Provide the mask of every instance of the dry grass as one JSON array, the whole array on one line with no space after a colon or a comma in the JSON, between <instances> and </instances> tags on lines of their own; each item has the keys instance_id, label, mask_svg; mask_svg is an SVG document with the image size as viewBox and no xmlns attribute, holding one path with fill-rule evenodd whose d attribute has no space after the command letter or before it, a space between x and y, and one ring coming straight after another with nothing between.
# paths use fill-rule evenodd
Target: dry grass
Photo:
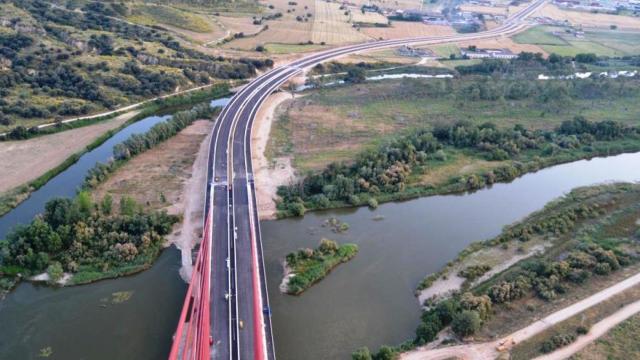
<instances>
[{"instance_id":1,"label":"dry grass","mask_svg":"<svg viewBox=\"0 0 640 360\"><path fill-rule=\"evenodd\" d=\"M640 344L637 340L640 336L640 314L636 314L611 330L605 335L583 349L572 357L571 360L590 360L613 359L636 359L640 358Z\"/></svg>"},{"instance_id":2,"label":"dry grass","mask_svg":"<svg viewBox=\"0 0 640 360\"><path fill-rule=\"evenodd\" d=\"M524 4L517 6L485 6L468 4L464 4L460 6L462 11L466 11L486 14L497 15L507 15L514 14L525 7L529 4Z\"/></svg>"},{"instance_id":3,"label":"dry grass","mask_svg":"<svg viewBox=\"0 0 640 360\"><path fill-rule=\"evenodd\" d=\"M464 41L456 43L457 46L461 48L467 47L471 45L475 45L479 48L504 48L509 50L515 53L526 52L541 53L545 54L546 52L540 47L536 45L528 44L520 44L515 42L510 38L502 37L500 38L486 39L480 40L468 41Z\"/></svg>"},{"instance_id":4,"label":"dry grass","mask_svg":"<svg viewBox=\"0 0 640 360\"><path fill-rule=\"evenodd\" d=\"M436 185L443 184L454 176L484 173L488 171L504 165L508 162L496 161L488 161L460 154L454 155L454 160L446 163L441 166L430 168L428 172L420 177L419 185Z\"/></svg>"},{"instance_id":5,"label":"dry grass","mask_svg":"<svg viewBox=\"0 0 640 360\"><path fill-rule=\"evenodd\" d=\"M612 25L616 25L621 29L640 29L640 18L620 15L600 14L586 12L563 10L554 5L548 4L536 12L536 16L546 16L558 20L567 20L573 25L579 25L585 27L591 27L608 28Z\"/></svg>"},{"instance_id":6,"label":"dry grass","mask_svg":"<svg viewBox=\"0 0 640 360\"><path fill-rule=\"evenodd\" d=\"M523 360L530 359L541 354L540 349L544 341L556 334L562 334L575 333L577 326L584 326L589 328L599 321L612 314L624 306L636 301L640 298L640 286L635 286L582 312L536 335L530 339L515 346L511 351L511 359L516 360ZM609 357L605 356L600 359L605 359Z\"/></svg>"},{"instance_id":7,"label":"dry grass","mask_svg":"<svg viewBox=\"0 0 640 360\"><path fill-rule=\"evenodd\" d=\"M331 3L321 0L315 0L315 16L313 20L312 31L312 40L314 43L339 44L351 43L365 41L369 39L366 35L354 29L348 21L350 16L344 15L344 10L339 10L340 4L336 3Z\"/></svg>"},{"instance_id":8,"label":"dry grass","mask_svg":"<svg viewBox=\"0 0 640 360\"><path fill-rule=\"evenodd\" d=\"M225 37L230 33L221 26L214 22L212 22L210 26L211 26L211 30L206 32L197 32L184 29L167 24L163 24L162 27L181 35L189 40L193 42L202 44L223 39Z\"/></svg>"},{"instance_id":9,"label":"dry grass","mask_svg":"<svg viewBox=\"0 0 640 360\"><path fill-rule=\"evenodd\" d=\"M138 112L134 111L122 115L110 120L54 134L37 137L29 140L0 142L0 168L3 174L0 178L0 193L4 192L35 179L55 167L73 154L81 151L97 138L109 130L117 128Z\"/></svg>"},{"instance_id":10,"label":"dry grass","mask_svg":"<svg viewBox=\"0 0 640 360\"><path fill-rule=\"evenodd\" d=\"M171 204L181 203L184 182L192 176L192 165L197 155L201 143L213 126L213 122L202 120L194 123L169 140L150 150L137 156L131 160L113 174L93 192L94 199L102 199L107 192L112 195L116 204L123 195L131 196L139 203L144 204L151 209L167 208Z\"/></svg>"},{"instance_id":11,"label":"dry grass","mask_svg":"<svg viewBox=\"0 0 640 360\"><path fill-rule=\"evenodd\" d=\"M361 30L363 33L376 39L380 38L389 39L423 36L441 36L454 34L455 32L450 26L442 25L429 25L418 22L410 22L394 21L390 27L382 28L370 27L372 28L362 28Z\"/></svg>"},{"instance_id":12,"label":"dry grass","mask_svg":"<svg viewBox=\"0 0 640 360\"><path fill-rule=\"evenodd\" d=\"M376 5L382 8L403 9L419 9L421 5L421 0L352 0L348 2L354 4L357 8L361 8L361 6L369 4Z\"/></svg>"},{"instance_id":13,"label":"dry grass","mask_svg":"<svg viewBox=\"0 0 640 360\"><path fill-rule=\"evenodd\" d=\"M559 298L552 301L546 301L536 298L527 298L511 302L508 306L501 305L499 310L486 322L477 338L488 339L492 339L509 334L523 327L523 324L529 324L558 310L566 307L599 291L602 290L635 274L640 270L640 265L636 264L612 273L604 277L598 276L591 277L586 284L579 286L572 286L568 293Z\"/></svg>"},{"instance_id":14,"label":"dry grass","mask_svg":"<svg viewBox=\"0 0 640 360\"><path fill-rule=\"evenodd\" d=\"M382 24L386 24L388 21L386 17L378 13L368 12L363 13L358 9L352 9L351 12L352 13L351 17L351 21L355 23L375 24L377 23Z\"/></svg>"}]
</instances>

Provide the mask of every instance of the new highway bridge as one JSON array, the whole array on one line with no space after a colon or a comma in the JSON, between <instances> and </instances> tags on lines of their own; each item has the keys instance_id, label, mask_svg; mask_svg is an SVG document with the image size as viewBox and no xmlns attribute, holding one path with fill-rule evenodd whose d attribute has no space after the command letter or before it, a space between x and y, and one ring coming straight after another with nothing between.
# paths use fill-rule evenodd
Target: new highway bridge
<instances>
[{"instance_id":1,"label":"new highway bridge","mask_svg":"<svg viewBox=\"0 0 640 360\"><path fill-rule=\"evenodd\" d=\"M256 201L251 152L251 130L257 111L266 98L288 80L316 64L350 54L405 45L428 45L500 37L518 32L529 26L523 21L542 6L546 0L536 0L509 18L499 27L479 33L432 37L421 37L371 42L332 49L311 55L274 69L256 78L237 92L218 117L212 133L209 153L203 237L194 266L192 277L181 313L169 359L244 359L267 360L275 359L275 352L258 214Z\"/></svg>"}]
</instances>

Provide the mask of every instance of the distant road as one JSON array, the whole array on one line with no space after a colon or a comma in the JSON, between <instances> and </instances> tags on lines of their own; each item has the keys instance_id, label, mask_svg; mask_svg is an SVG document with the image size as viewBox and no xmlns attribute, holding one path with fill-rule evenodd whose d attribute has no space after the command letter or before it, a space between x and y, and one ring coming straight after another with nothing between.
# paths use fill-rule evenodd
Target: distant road
<instances>
[{"instance_id":1,"label":"distant road","mask_svg":"<svg viewBox=\"0 0 640 360\"><path fill-rule=\"evenodd\" d=\"M545 0L537 0L507 20L501 26L485 32L435 37L421 37L370 42L327 50L308 56L272 70L249 83L233 97L220 115L212 136L208 166L209 179L206 194L208 206L213 206L211 276L211 320L211 333L213 338L212 357L216 359L275 359L275 355L264 266L261 237L257 211L251 155L251 128L257 112L267 96L291 78L316 64L350 54L406 45L432 45L467 40L477 40L513 34L526 28L525 18L545 4Z\"/></svg>"}]
</instances>

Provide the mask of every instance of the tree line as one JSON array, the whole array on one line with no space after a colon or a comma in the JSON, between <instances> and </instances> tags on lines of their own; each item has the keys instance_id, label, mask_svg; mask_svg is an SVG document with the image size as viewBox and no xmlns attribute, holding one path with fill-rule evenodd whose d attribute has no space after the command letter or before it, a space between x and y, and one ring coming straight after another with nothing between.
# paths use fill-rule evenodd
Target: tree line
<instances>
[{"instance_id":1,"label":"tree line","mask_svg":"<svg viewBox=\"0 0 640 360\"><path fill-rule=\"evenodd\" d=\"M143 134L133 134L127 139L120 143L115 145L113 149L113 160L106 163L97 163L93 168L89 170L85 178L83 188L88 189L94 188L99 184L103 182L108 176L118 168L121 163L133 157L154 147L172 137L191 124L198 119L211 119L217 111L207 103L198 105L189 110L181 111L172 115L171 118L155 125Z\"/></svg>"},{"instance_id":2,"label":"tree line","mask_svg":"<svg viewBox=\"0 0 640 360\"><path fill-rule=\"evenodd\" d=\"M501 129L490 123L475 125L464 122L436 126L432 129L420 129L409 134L397 137L371 150L361 152L351 164L333 163L320 172L311 173L292 185L278 187L278 194L282 200L277 204L282 215L302 215L308 209L326 208L336 204L365 205L370 198L384 194L399 193L407 188L409 178L416 168L424 169L428 163L441 161L446 158L445 148L472 149L474 153L490 161L513 160L525 155L552 158L560 153L573 151L577 149L595 151L592 147L598 141L609 141L626 137L638 138L638 128L625 126L613 121L590 122L581 116L572 120L566 121L554 130L529 130L519 125L509 129ZM520 163L498 167L481 176L475 174L451 180L460 184L460 190L472 190L497 182L509 181L530 169Z\"/></svg>"},{"instance_id":3,"label":"tree line","mask_svg":"<svg viewBox=\"0 0 640 360\"><path fill-rule=\"evenodd\" d=\"M109 194L95 204L88 193L82 191L74 199L62 198L52 199L46 203L44 213L36 217L29 225L20 225L13 229L0 244L0 275L14 277L20 274L24 275L35 274L45 271L51 266L60 267L66 272L75 273L85 271L105 271L128 265L149 263L160 251L164 238L179 219L164 212L147 212L131 198L123 197L117 206Z\"/></svg>"}]
</instances>

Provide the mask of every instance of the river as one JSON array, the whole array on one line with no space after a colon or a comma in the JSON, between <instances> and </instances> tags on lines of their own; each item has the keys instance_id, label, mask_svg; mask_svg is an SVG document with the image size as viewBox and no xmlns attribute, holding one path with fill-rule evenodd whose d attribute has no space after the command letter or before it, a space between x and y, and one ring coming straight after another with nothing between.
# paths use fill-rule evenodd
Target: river
<instances>
[{"instance_id":1,"label":"river","mask_svg":"<svg viewBox=\"0 0 640 360\"><path fill-rule=\"evenodd\" d=\"M39 189L33 192L30 197L8 213L0 218L0 239L4 239L7 233L16 225L28 223L38 214L43 212L46 202L55 197L74 197L77 190L83 183L88 171L100 162L104 163L113 157L113 147L117 144L122 142L132 135L145 133L153 126L170 118L170 114L164 116L150 116L133 123L120 130L99 146L81 156L78 161L61 173L57 175ZM211 107L223 107L229 102L231 98L221 98L210 102Z\"/></svg>"},{"instance_id":2,"label":"river","mask_svg":"<svg viewBox=\"0 0 640 360\"><path fill-rule=\"evenodd\" d=\"M501 184L469 194L438 196L385 204L373 211L366 208L335 210L309 213L305 217L263 222L262 229L278 360L309 359L348 359L353 349L365 345L375 349L383 344L396 344L411 337L419 319L419 307L413 292L417 284L426 274L436 271L471 242L496 236L504 226L522 218L575 187L615 180L640 181L640 152L565 164L523 176L508 184ZM51 347L52 359L160 359L166 356L186 287L178 278L179 254L172 248L163 253L160 259L150 270L131 277L103 281L85 286L55 289L22 282L0 305L0 359L36 359L40 349ZM280 294L277 288L282 276L281 262L285 254L301 247L315 247L322 237L359 244L360 252L352 261L337 268L325 279L298 297ZM337 217L351 225L345 234L336 234L320 225L329 217ZM129 300L113 303L113 292L133 291Z\"/></svg>"}]
</instances>

